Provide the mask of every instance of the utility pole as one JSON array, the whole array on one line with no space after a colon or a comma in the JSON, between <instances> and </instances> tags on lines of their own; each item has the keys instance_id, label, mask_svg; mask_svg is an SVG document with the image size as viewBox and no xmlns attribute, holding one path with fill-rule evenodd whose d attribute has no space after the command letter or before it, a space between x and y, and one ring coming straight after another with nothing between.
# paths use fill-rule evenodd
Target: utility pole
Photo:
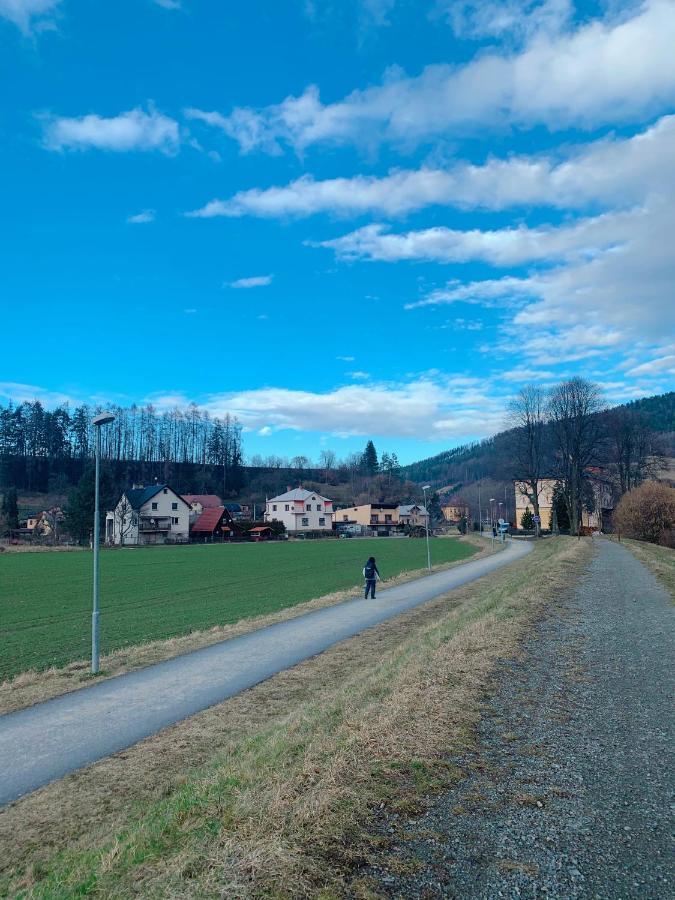
<instances>
[{"instance_id":1,"label":"utility pole","mask_svg":"<svg viewBox=\"0 0 675 900\"><path fill-rule=\"evenodd\" d=\"M427 552L428 570L431 571L430 543L429 542L429 511L427 503L426 491L430 489L430 485L423 486L424 498L424 503L426 515L426 536Z\"/></svg>"},{"instance_id":2,"label":"utility pole","mask_svg":"<svg viewBox=\"0 0 675 900\"><path fill-rule=\"evenodd\" d=\"M102 413L91 420L96 432L95 451L95 501L93 547L94 560L93 565L93 598L92 621L92 655L91 668L92 674L97 674L99 670L99 560L100 538L99 492L100 459L101 451L101 427L114 421L114 416L109 413Z\"/></svg>"}]
</instances>

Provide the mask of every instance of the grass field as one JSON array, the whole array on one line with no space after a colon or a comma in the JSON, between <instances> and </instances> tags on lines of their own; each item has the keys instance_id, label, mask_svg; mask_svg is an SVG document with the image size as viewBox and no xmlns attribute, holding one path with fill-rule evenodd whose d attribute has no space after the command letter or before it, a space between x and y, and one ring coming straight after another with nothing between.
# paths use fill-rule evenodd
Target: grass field
<instances>
[{"instance_id":1,"label":"grass field","mask_svg":"<svg viewBox=\"0 0 675 900\"><path fill-rule=\"evenodd\" d=\"M175 636L273 612L335 591L351 588L362 582L361 569L368 555L376 555L383 579L426 566L426 548L424 540L367 540L145 548L101 551L101 653L106 653L122 647ZM41 670L88 658L90 651L92 557L90 553L53 553L4 554L0 559L0 680L5 680L29 669ZM432 541L433 563L449 563L471 556L476 549L453 538Z\"/></svg>"}]
</instances>

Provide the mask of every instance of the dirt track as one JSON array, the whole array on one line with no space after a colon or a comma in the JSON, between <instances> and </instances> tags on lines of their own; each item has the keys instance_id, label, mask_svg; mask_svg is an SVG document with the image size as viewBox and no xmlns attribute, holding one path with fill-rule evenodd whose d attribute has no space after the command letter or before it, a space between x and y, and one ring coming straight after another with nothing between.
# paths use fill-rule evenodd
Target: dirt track
<instances>
[{"instance_id":1,"label":"dirt track","mask_svg":"<svg viewBox=\"0 0 675 900\"><path fill-rule=\"evenodd\" d=\"M613 898L664 898L673 896L672 861L674 742L673 714L675 610L668 594L628 551L616 544L599 541L598 552L579 588L546 618L526 646L522 659L504 665L482 722L476 752L454 761L468 774L456 789L436 800L423 817L411 822L383 822L384 831L402 828L404 836L381 866L371 871L384 895L411 898Z\"/></svg>"}]
</instances>

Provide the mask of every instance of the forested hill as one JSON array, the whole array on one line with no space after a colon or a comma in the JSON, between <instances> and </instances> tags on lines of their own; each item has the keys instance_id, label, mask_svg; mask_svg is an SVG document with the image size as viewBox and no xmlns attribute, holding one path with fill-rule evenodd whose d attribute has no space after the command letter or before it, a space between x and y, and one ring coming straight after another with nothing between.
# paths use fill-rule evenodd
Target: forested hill
<instances>
[{"instance_id":1,"label":"forested hill","mask_svg":"<svg viewBox=\"0 0 675 900\"><path fill-rule=\"evenodd\" d=\"M468 483L486 477L501 480L509 480L513 477L510 447L511 431L505 431L480 442L459 446L431 457L402 467L400 476L416 483L427 481L437 488ZM663 450L666 454L673 455L673 437L675 433L675 391L664 394L641 399L613 408L639 413L648 428L662 436Z\"/></svg>"}]
</instances>

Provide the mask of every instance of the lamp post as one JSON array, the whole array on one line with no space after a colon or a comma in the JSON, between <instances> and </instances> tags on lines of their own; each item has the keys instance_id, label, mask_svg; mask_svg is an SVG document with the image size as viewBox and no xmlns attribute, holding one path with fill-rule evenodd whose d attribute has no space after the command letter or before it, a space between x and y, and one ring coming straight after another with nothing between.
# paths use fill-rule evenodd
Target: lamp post
<instances>
[{"instance_id":1,"label":"lamp post","mask_svg":"<svg viewBox=\"0 0 675 900\"><path fill-rule=\"evenodd\" d=\"M92 643L92 655L91 668L92 674L97 674L99 670L99 637L98 633L99 615L99 555L100 533L99 498L99 482L101 443L101 427L114 421L114 416L109 413L103 413L94 417L92 421L96 431L95 448L95 500L94 523L93 552L94 556L93 575Z\"/></svg>"},{"instance_id":2,"label":"lamp post","mask_svg":"<svg viewBox=\"0 0 675 900\"><path fill-rule=\"evenodd\" d=\"M429 508L428 510L426 491L430 489L431 485L426 485L422 487L424 494L424 504L426 516L426 536L427 552L428 570L431 571L430 543L429 542Z\"/></svg>"}]
</instances>

